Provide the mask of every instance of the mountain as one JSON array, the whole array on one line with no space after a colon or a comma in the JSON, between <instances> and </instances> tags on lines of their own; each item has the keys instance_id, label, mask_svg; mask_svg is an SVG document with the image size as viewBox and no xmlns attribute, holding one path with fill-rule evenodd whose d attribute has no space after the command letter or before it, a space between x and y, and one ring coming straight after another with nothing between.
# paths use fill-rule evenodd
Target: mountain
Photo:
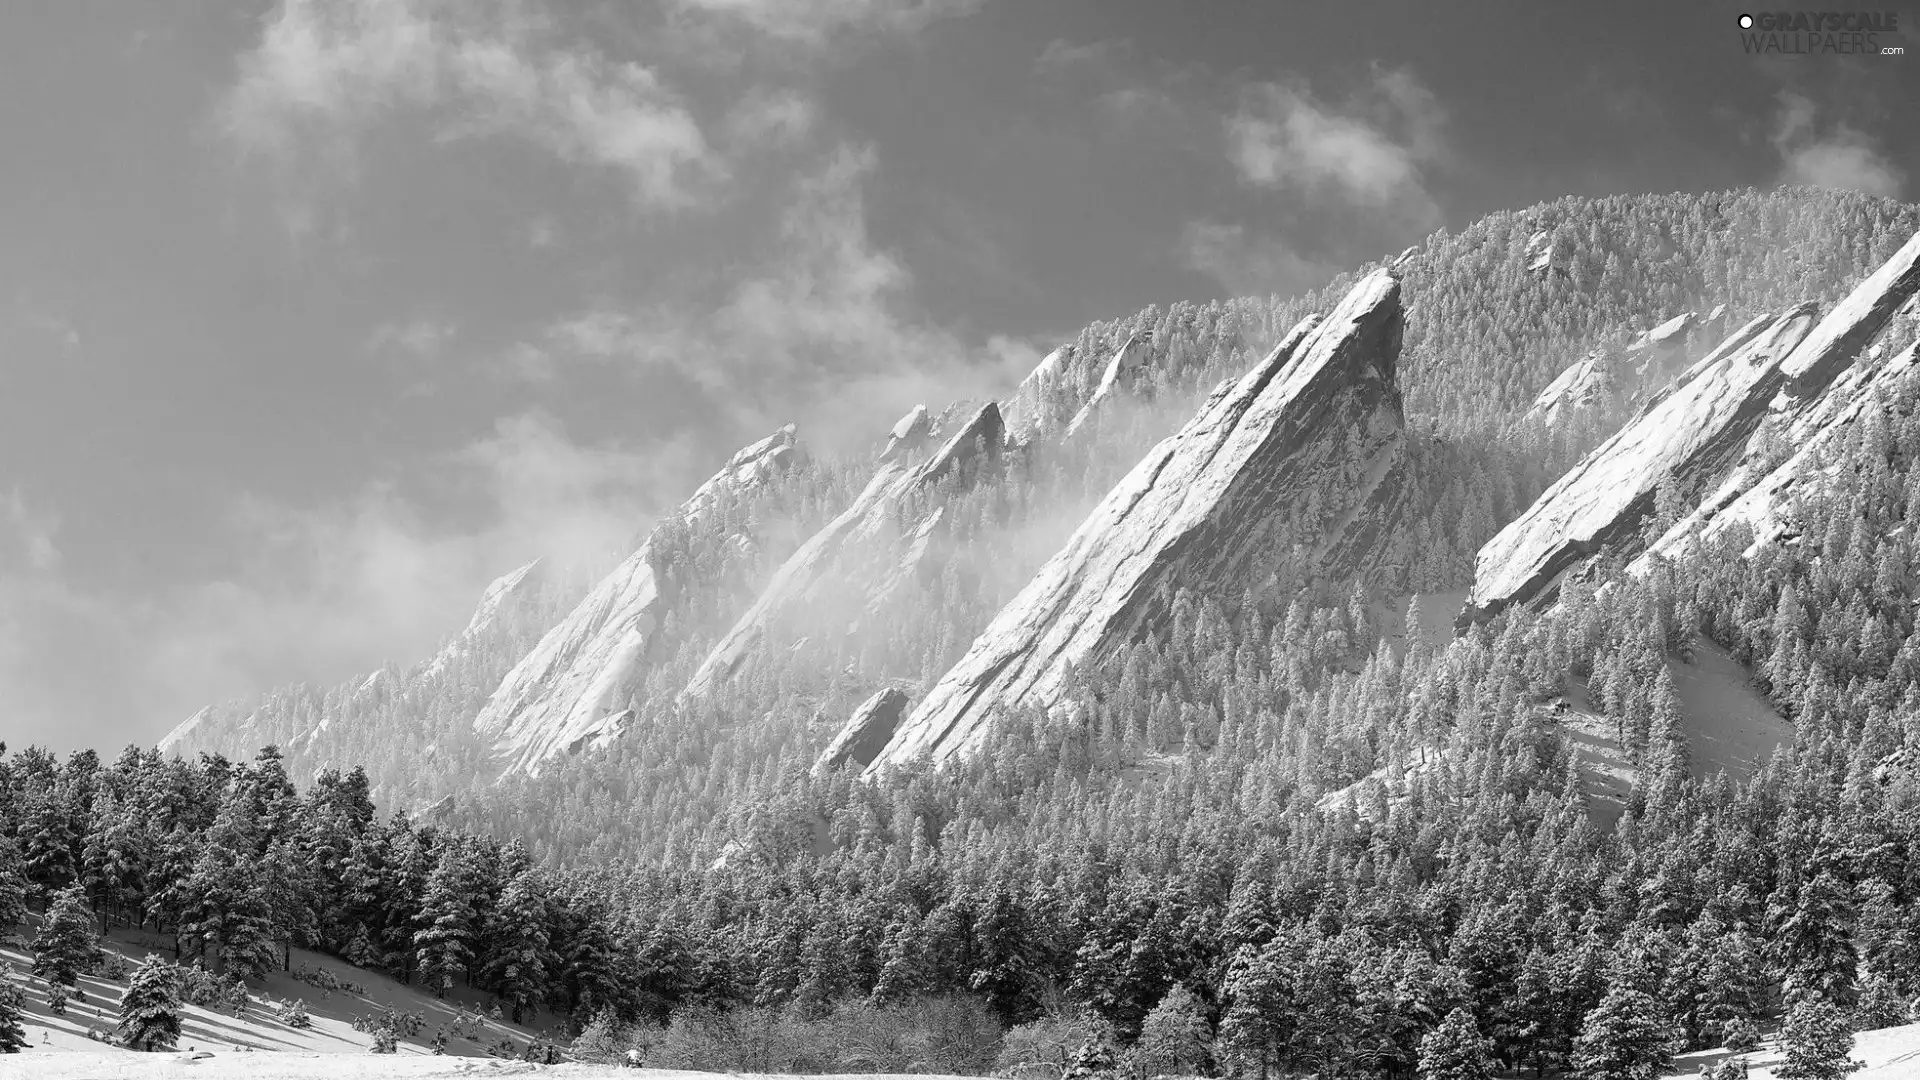
<instances>
[{"instance_id":1,"label":"mountain","mask_svg":"<svg viewBox=\"0 0 1920 1080\"><path fill-rule=\"evenodd\" d=\"M1520 517L1506 526L1478 554L1473 588L1460 625L1486 621L1510 605L1548 603L1556 595L1562 576L1587 565L1598 553L1638 554L1642 527L1659 509L1656 498L1661 492L1684 508L1704 499L1736 469L1760 423L1770 415L1785 422L1812 408L1859 353L1920 290L1920 233L1916 235L1815 324L1816 304L1809 302L1774 318L1756 317L1649 402L1637 417L1552 486Z\"/></svg>"},{"instance_id":2,"label":"mountain","mask_svg":"<svg viewBox=\"0 0 1920 1080\"><path fill-rule=\"evenodd\" d=\"M979 747L995 710L1056 705L1073 669L1097 664L1154 629L1169 591L1187 583L1257 579L1263 550L1303 545L1322 554L1341 545L1343 532L1375 523L1366 517L1375 490L1397 460L1402 432L1401 402L1394 377L1403 323L1398 280L1382 269L1364 278L1324 320L1304 320L1263 362L1237 381L1221 385L1184 429L1156 447L1098 507L1062 549L997 617L904 722L871 768L902 764L923 755L941 761ZM1357 552L1323 571L1343 577L1365 567Z\"/></svg>"},{"instance_id":3,"label":"mountain","mask_svg":"<svg viewBox=\"0 0 1920 1080\"><path fill-rule=\"evenodd\" d=\"M791 464L799 448L791 425L740 450L602 581L506 675L473 722L474 731L489 739L506 770L536 773L548 758L576 752L589 741L609 741L633 718L623 699L654 651L674 585L667 572L667 532L699 522L724 499L769 483ZM751 542L744 531L728 536L729 543Z\"/></svg>"}]
</instances>

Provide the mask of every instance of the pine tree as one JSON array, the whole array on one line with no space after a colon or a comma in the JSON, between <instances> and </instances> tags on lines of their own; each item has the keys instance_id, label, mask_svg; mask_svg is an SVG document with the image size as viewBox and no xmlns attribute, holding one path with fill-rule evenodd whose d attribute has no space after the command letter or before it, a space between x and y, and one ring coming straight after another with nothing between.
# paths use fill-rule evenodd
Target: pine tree
<instances>
[{"instance_id":1,"label":"pine tree","mask_svg":"<svg viewBox=\"0 0 1920 1080\"><path fill-rule=\"evenodd\" d=\"M1581 1080L1653 1080L1664 1073L1671 1062L1675 1036L1658 1003L1645 992L1616 984L1586 1016L1572 1056L1574 1075Z\"/></svg>"},{"instance_id":2,"label":"pine tree","mask_svg":"<svg viewBox=\"0 0 1920 1080\"><path fill-rule=\"evenodd\" d=\"M1472 1013L1456 1006L1445 1018L1440 1025L1421 1039L1418 1066L1418 1080L1490 1080L1496 1066L1492 1056L1492 1041L1481 1035Z\"/></svg>"},{"instance_id":3,"label":"pine tree","mask_svg":"<svg viewBox=\"0 0 1920 1080\"><path fill-rule=\"evenodd\" d=\"M0 833L0 937L8 936L28 917L31 890L17 847L11 839Z\"/></svg>"},{"instance_id":4,"label":"pine tree","mask_svg":"<svg viewBox=\"0 0 1920 1080\"><path fill-rule=\"evenodd\" d=\"M1774 1071L1785 1080L1838 1080L1864 1067L1864 1063L1849 1057L1854 1041L1852 1028L1839 1008L1824 997L1809 994L1791 1008L1782 1032L1784 1060Z\"/></svg>"},{"instance_id":5,"label":"pine tree","mask_svg":"<svg viewBox=\"0 0 1920 1080\"><path fill-rule=\"evenodd\" d=\"M0 967L0 1053L16 1054L29 1045L23 1022L25 1014L25 1001L24 994L10 967Z\"/></svg>"},{"instance_id":6,"label":"pine tree","mask_svg":"<svg viewBox=\"0 0 1920 1080\"><path fill-rule=\"evenodd\" d=\"M129 986L122 999L117 1033L123 1046L140 1051L173 1050L181 1033L179 989L180 979L178 968L171 962L156 955L149 955L133 974Z\"/></svg>"},{"instance_id":7,"label":"pine tree","mask_svg":"<svg viewBox=\"0 0 1920 1080\"><path fill-rule=\"evenodd\" d=\"M81 887L76 883L61 891L55 898L44 925L32 944L34 954L33 975L46 979L49 984L73 988L72 996L84 998L77 988L80 974L93 969L101 955L93 929L93 917L86 905Z\"/></svg>"},{"instance_id":8,"label":"pine tree","mask_svg":"<svg viewBox=\"0 0 1920 1080\"><path fill-rule=\"evenodd\" d=\"M418 918L421 929L412 936L420 971L427 985L438 997L444 997L456 977L465 973L471 960L477 920L473 899L474 885L469 869L467 853L461 844L449 842L443 845L436 864L427 880Z\"/></svg>"},{"instance_id":9,"label":"pine tree","mask_svg":"<svg viewBox=\"0 0 1920 1080\"><path fill-rule=\"evenodd\" d=\"M1211 1057L1211 1034L1199 1000L1185 985L1175 984L1144 1018L1136 1048L1137 1061L1148 1075L1163 1074L1200 1075L1206 1073Z\"/></svg>"},{"instance_id":10,"label":"pine tree","mask_svg":"<svg viewBox=\"0 0 1920 1080\"><path fill-rule=\"evenodd\" d=\"M549 946L547 926L550 917L542 884L537 871L523 870L508 883L493 914L489 953L481 973L507 1003L515 1025L547 995L553 958Z\"/></svg>"}]
</instances>

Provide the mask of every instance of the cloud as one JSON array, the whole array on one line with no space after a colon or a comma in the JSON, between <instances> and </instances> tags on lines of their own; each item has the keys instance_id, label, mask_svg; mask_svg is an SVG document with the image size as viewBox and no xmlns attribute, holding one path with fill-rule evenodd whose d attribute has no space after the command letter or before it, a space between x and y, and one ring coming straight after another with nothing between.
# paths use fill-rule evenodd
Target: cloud
<instances>
[{"instance_id":1,"label":"cloud","mask_svg":"<svg viewBox=\"0 0 1920 1080\"><path fill-rule=\"evenodd\" d=\"M1076 44L1063 39L1053 39L1044 48L1035 62L1035 73L1044 78L1060 78L1081 70L1107 71L1131 51L1127 42L1115 39L1108 39Z\"/></svg>"},{"instance_id":2,"label":"cloud","mask_svg":"<svg viewBox=\"0 0 1920 1080\"><path fill-rule=\"evenodd\" d=\"M335 162L350 161L359 136L390 112L407 108L431 117L441 137L508 136L539 146L569 162L613 170L625 176L638 203L657 208L695 204L726 173L689 109L650 66L608 58L585 44L562 42L542 20L508 2L493 19L481 17L482 6L443 4L428 0L287 0L264 25L258 45L240 57L236 80L217 110L221 128L237 145L290 163L309 140L317 141Z\"/></svg>"},{"instance_id":3,"label":"cloud","mask_svg":"<svg viewBox=\"0 0 1920 1080\"><path fill-rule=\"evenodd\" d=\"M235 499L223 523L242 559L215 581L159 587L138 596L91 586L67 574L54 544L53 517L14 495L0 497L0 707L9 744L37 741L71 748L123 737L148 743L202 706L298 681L332 683L391 661L416 663L461 629L489 581L537 556L573 577L603 571L629 550L634 534L677 503L720 464L685 437L582 446L553 418L532 412L502 421L493 431L440 458L408 484L377 482L329 503L297 506L256 496Z\"/></svg>"},{"instance_id":4,"label":"cloud","mask_svg":"<svg viewBox=\"0 0 1920 1080\"><path fill-rule=\"evenodd\" d=\"M1215 279L1236 296L1294 295L1323 284L1343 270L1341 263L1302 256L1282 240L1257 236L1242 226L1202 221L1188 223L1181 236L1181 252L1188 266Z\"/></svg>"},{"instance_id":5,"label":"cloud","mask_svg":"<svg viewBox=\"0 0 1920 1080\"><path fill-rule=\"evenodd\" d=\"M381 354L394 354L423 359L437 356L457 335L456 327L449 321L422 315L404 321L381 324L369 336L367 346L370 351Z\"/></svg>"},{"instance_id":6,"label":"cloud","mask_svg":"<svg viewBox=\"0 0 1920 1080\"><path fill-rule=\"evenodd\" d=\"M1013 387L1039 357L1003 341L972 349L951 332L930 323L911 301L913 275L899 258L875 244L866 227L864 190L878 163L870 149L843 145L795 182L765 256L758 264L733 271L713 303L697 305L682 300L637 302L628 308L605 302L557 320L515 354L515 362L531 377L547 377L573 363L609 364L642 379L667 369L698 389L723 430L757 431L792 419L812 446L830 450L865 449L887 418L917 402L935 407L955 399L990 397Z\"/></svg>"},{"instance_id":7,"label":"cloud","mask_svg":"<svg viewBox=\"0 0 1920 1080\"><path fill-rule=\"evenodd\" d=\"M673 0L674 6L687 13L724 19L774 39L817 48L846 33L894 35L915 33L940 20L970 15L984 5L985 0Z\"/></svg>"},{"instance_id":8,"label":"cloud","mask_svg":"<svg viewBox=\"0 0 1920 1080\"><path fill-rule=\"evenodd\" d=\"M1882 153L1872 137L1842 122L1821 133L1816 121L1818 110L1811 99L1789 89L1779 93L1780 109L1770 138L1782 160L1781 183L1856 190L1898 199L1906 181L1903 171Z\"/></svg>"},{"instance_id":9,"label":"cloud","mask_svg":"<svg viewBox=\"0 0 1920 1080\"><path fill-rule=\"evenodd\" d=\"M1226 120L1229 156L1242 182L1253 187L1335 197L1356 206L1392 208L1401 216L1437 225L1441 214L1425 183L1425 170L1443 158L1444 114L1431 93L1407 70L1376 71L1368 92L1341 108L1320 100L1304 82L1263 82L1245 89L1240 106Z\"/></svg>"}]
</instances>

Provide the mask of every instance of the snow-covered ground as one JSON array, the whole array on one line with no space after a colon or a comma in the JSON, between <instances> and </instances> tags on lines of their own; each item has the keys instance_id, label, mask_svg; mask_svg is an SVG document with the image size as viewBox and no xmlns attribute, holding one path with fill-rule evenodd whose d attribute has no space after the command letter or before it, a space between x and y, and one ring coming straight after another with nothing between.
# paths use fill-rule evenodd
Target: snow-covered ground
<instances>
[{"instance_id":1,"label":"snow-covered ground","mask_svg":"<svg viewBox=\"0 0 1920 1080\"><path fill-rule=\"evenodd\" d=\"M555 1018L543 1012L534 1026L474 1020L475 1037L453 1037L450 1030L463 1012L473 1017L485 1008L484 996L456 987L446 1000L330 957L297 949L292 952L293 974L278 970L261 983L249 985L252 1002L242 1018L220 1009L184 1006L180 1052L213 1052L217 1059L236 1058L242 1063L303 1054L349 1054L392 1065L397 1057L370 1055L371 1036L351 1027L355 1017L370 1016L388 1006L425 1017L426 1024L417 1037L399 1042L398 1056L416 1055L449 1069L511 1038L520 1050ZM118 1049L88 1037L89 1031L109 1036L116 1027L125 980L81 977L82 999L69 999L64 1016L53 1016L47 1008L44 981L29 977L32 958L21 942L30 941L38 926L28 925L13 939L0 939L0 960L19 975L28 1006L25 1024L31 1048L19 1055L0 1055L0 1077L147 1075L117 1072L100 1062L113 1062L144 1069L150 1061L173 1061L173 1054L148 1055ZM171 937L116 930L102 946L134 966L151 951L171 956ZM312 1026L299 1030L280 1022L267 1004L297 998L306 1006ZM354 988L327 990L295 977L302 972L327 975ZM449 1030L448 1057L433 1056L425 1044L440 1030Z\"/></svg>"},{"instance_id":2,"label":"snow-covered ground","mask_svg":"<svg viewBox=\"0 0 1920 1080\"><path fill-rule=\"evenodd\" d=\"M1866 1069L1851 1074L1848 1080L1910 1080L1920 1076L1920 1023L1857 1033L1851 1057L1866 1064ZM1776 1040L1767 1040L1755 1051L1745 1055L1750 1068L1749 1080L1776 1080L1775 1068L1781 1061L1781 1052ZM1676 1068L1668 1075L1697 1076L1702 1066L1717 1062L1729 1056L1725 1051L1713 1050L1684 1055L1676 1060Z\"/></svg>"}]
</instances>

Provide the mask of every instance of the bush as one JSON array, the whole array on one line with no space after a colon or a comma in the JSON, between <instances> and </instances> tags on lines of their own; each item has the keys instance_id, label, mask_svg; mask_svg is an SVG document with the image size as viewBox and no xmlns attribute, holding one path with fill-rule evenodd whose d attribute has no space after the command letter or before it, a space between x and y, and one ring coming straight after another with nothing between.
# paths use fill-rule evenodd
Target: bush
<instances>
[{"instance_id":1,"label":"bush","mask_svg":"<svg viewBox=\"0 0 1920 1080\"><path fill-rule=\"evenodd\" d=\"M280 1005L276 1011L279 1019L288 1026L297 1029L311 1028L311 1020L302 1000L294 999Z\"/></svg>"},{"instance_id":2,"label":"bush","mask_svg":"<svg viewBox=\"0 0 1920 1080\"><path fill-rule=\"evenodd\" d=\"M93 967L92 973L103 979L114 981L124 981L129 978L134 969L133 965L124 957L117 953L103 952Z\"/></svg>"},{"instance_id":3,"label":"bush","mask_svg":"<svg viewBox=\"0 0 1920 1080\"><path fill-rule=\"evenodd\" d=\"M1019 1080L1058 1080L1065 1075L1081 1047L1098 1038L1097 1026L1085 1017L1075 1013L1047 1017L1015 1027L1006 1033L993 1067L993 1075Z\"/></svg>"},{"instance_id":4,"label":"bush","mask_svg":"<svg viewBox=\"0 0 1920 1080\"><path fill-rule=\"evenodd\" d=\"M818 1017L797 1008L748 1007L725 1012L703 1007L688 1007L674 1014L664 1031L643 1027L615 1030L594 1024L575 1043L576 1052L607 1054L599 1060L621 1059L629 1048L640 1049L649 1067L761 1073L817 1073L828 1072L982 1074L992 1067L1002 1031L985 1004L967 996L932 996L881 1006L855 1001L842 1002Z\"/></svg>"},{"instance_id":5,"label":"bush","mask_svg":"<svg viewBox=\"0 0 1920 1080\"><path fill-rule=\"evenodd\" d=\"M1735 1054L1750 1052L1759 1045L1761 1034L1760 1029L1752 1020L1745 1018L1737 1018L1728 1022L1724 1028L1724 1047Z\"/></svg>"},{"instance_id":6,"label":"bush","mask_svg":"<svg viewBox=\"0 0 1920 1080\"><path fill-rule=\"evenodd\" d=\"M204 968L196 964L180 966L180 998L184 1003L202 1007L214 1007L226 1001L226 989Z\"/></svg>"}]
</instances>

